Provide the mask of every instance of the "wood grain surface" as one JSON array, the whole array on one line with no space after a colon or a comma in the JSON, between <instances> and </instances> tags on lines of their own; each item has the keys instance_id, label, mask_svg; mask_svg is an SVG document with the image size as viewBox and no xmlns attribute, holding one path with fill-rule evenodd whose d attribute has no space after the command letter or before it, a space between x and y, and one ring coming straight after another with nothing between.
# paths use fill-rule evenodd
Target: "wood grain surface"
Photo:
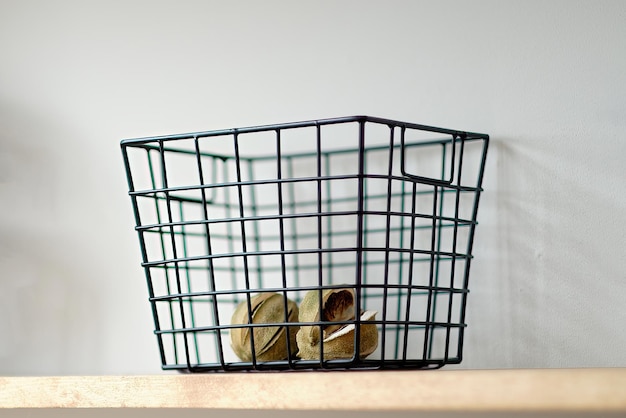
<instances>
[{"instance_id":1,"label":"wood grain surface","mask_svg":"<svg viewBox=\"0 0 626 418\"><path fill-rule=\"evenodd\" d=\"M305 372L208 374L191 375L173 374L142 376L92 376L0 377L0 408L187 408L287 410L368 411L492 411L546 412L555 411L626 412L626 369L601 369L456 370L417 371Z\"/></svg>"}]
</instances>

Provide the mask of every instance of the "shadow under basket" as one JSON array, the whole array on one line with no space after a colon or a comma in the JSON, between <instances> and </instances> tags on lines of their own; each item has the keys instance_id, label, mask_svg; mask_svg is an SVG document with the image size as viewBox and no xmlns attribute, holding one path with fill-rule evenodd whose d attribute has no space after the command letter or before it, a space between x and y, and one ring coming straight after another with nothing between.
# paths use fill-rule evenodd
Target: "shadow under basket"
<instances>
[{"instance_id":1,"label":"shadow under basket","mask_svg":"<svg viewBox=\"0 0 626 418\"><path fill-rule=\"evenodd\" d=\"M407 369L434 368L461 362L472 248L489 136L365 116L348 117L125 140L121 144L146 278L163 369L195 372L216 371L348 369Z\"/></svg>"}]
</instances>

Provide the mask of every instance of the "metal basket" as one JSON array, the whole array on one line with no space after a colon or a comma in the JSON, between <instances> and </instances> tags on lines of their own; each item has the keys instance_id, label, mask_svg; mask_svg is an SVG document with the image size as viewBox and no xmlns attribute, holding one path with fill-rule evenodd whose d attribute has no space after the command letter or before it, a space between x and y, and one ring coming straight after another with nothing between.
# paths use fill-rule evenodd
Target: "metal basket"
<instances>
[{"instance_id":1,"label":"metal basket","mask_svg":"<svg viewBox=\"0 0 626 418\"><path fill-rule=\"evenodd\" d=\"M472 248L489 136L365 116L339 118L127 140L121 142L126 171L163 369L190 371L220 371L330 369L402 369L435 368L461 362ZM348 289L354 316L334 320L327 316L323 296ZM286 337L305 329L319 340L312 357L300 358L299 341ZM342 338L353 350L341 356L333 355L328 337L331 328L349 330ZM290 318L292 302L299 307L308 292L314 292L316 316ZM273 314L255 315L256 296L275 293ZM376 326L377 343L374 351L363 356L365 326ZM233 349L236 334L240 345L249 350L248 357L239 357ZM268 347L279 343L283 348L269 358L262 358ZM231 322L237 305L242 307L241 321ZM376 310L376 317L365 319L359 313Z\"/></svg>"}]
</instances>

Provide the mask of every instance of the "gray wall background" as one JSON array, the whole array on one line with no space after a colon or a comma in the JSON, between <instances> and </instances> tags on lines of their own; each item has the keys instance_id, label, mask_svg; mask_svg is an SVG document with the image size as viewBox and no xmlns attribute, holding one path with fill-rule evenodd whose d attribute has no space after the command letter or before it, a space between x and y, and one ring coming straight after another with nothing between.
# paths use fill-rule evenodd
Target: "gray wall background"
<instances>
[{"instance_id":1,"label":"gray wall background","mask_svg":"<svg viewBox=\"0 0 626 418\"><path fill-rule=\"evenodd\" d=\"M492 140L474 250L463 368L506 368L626 366L626 309L626 182L626 2L620 1L282 1L0 1L0 374L11 375L160 373L157 349L119 146L124 138L363 114L491 134Z\"/></svg>"}]
</instances>

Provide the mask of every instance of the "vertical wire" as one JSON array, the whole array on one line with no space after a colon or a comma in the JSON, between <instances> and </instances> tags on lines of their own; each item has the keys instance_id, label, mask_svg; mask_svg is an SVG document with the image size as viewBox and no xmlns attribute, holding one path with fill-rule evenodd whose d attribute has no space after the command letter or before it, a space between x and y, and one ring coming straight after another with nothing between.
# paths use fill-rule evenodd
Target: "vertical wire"
<instances>
[{"instance_id":1,"label":"vertical wire","mask_svg":"<svg viewBox=\"0 0 626 418\"><path fill-rule=\"evenodd\" d=\"M407 287L407 297L404 327L404 337L402 355L403 362L406 362L407 358L408 339L409 331L411 300L412 296L413 269L415 249L414 247L415 243L415 226L416 218L415 214L416 208L417 183L413 182L412 185L411 217L410 248Z\"/></svg>"},{"instance_id":2,"label":"vertical wire","mask_svg":"<svg viewBox=\"0 0 626 418\"><path fill-rule=\"evenodd\" d=\"M296 205L295 182L289 182L287 187L288 193L288 206L292 215L296 215ZM291 226L291 230L290 239L293 246L292 250L296 250L299 248L297 228L297 216L292 216L290 224ZM299 256L297 252L292 255L293 259L293 270L295 285L299 287L300 279L300 269ZM289 156L281 157L286 161L287 173L288 178L294 178L293 159Z\"/></svg>"},{"instance_id":3,"label":"vertical wire","mask_svg":"<svg viewBox=\"0 0 626 418\"><path fill-rule=\"evenodd\" d=\"M433 196L432 218L430 256L429 280L425 326L424 333L424 337L423 358L425 359L428 351L429 339L433 339L434 331L431 335L431 329L434 329L433 319L431 321L431 314L433 295L434 267L435 253L437 222L437 211L438 193L437 191L439 186L434 185Z\"/></svg>"},{"instance_id":4,"label":"vertical wire","mask_svg":"<svg viewBox=\"0 0 626 418\"><path fill-rule=\"evenodd\" d=\"M316 151L317 149L316 157L317 169L316 173L317 179L317 244L318 252L317 250L318 266L318 283L321 289L323 281L323 257L322 222L322 187L321 148L321 128L319 124L316 124Z\"/></svg>"},{"instance_id":5,"label":"vertical wire","mask_svg":"<svg viewBox=\"0 0 626 418\"><path fill-rule=\"evenodd\" d=\"M238 133L236 130L233 135L234 145L236 170L237 186L239 202L239 210L241 233L241 240L243 256L244 274L246 290L246 299L248 311L248 319L250 324L252 324L252 310L250 296L250 283L248 263L247 247L244 204L241 170L241 158L240 158ZM256 352L254 341L254 328L251 327L249 334L250 338L251 355L253 366L256 370L257 365Z\"/></svg>"},{"instance_id":6,"label":"vertical wire","mask_svg":"<svg viewBox=\"0 0 626 418\"><path fill-rule=\"evenodd\" d=\"M437 245L436 254L435 277L434 286L438 288L441 259L441 247L443 223L443 211L444 203L445 187L441 187L440 190L439 211L440 217L437 230ZM444 179L446 158L446 144L442 142L442 165L441 178ZM433 301L433 321L436 321L436 317L438 294L436 291ZM430 360L432 356L433 339L430 338L427 356ZM455 164L453 160L451 164Z\"/></svg>"},{"instance_id":7,"label":"vertical wire","mask_svg":"<svg viewBox=\"0 0 626 418\"><path fill-rule=\"evenodd\" d=\"M396 318L398 322L398 326L396 327L395 350L395 359L399 358L400 338L400 333L401 329L400 325L401 319L401 310L402 304L400 303L402 294L402 285L404 270L404 266L405 262L404 258L404 254L401 250L398 255L399 257L398 280L398 301L396 313ZM400 200L401 198L400 207L401 216L400 214L399 248L404 249L405 222L406 198L406 180L401 180ZM404 127L401 127L401 142L403 141ZM401 154L401 159L404 157Z\"/></svg>"},{"instance_id":8,"label":"vertical wire","mask_svg":"<svg viewBox=\"0 0 626 418\"><path fill-rule=\"evenodd\" d=\"M184 306L184 301L182 295L182 289L178 257L177 250L175 233L173 225L169 225L169 232L171 241L174 263L175 276L177 286L179 307L181 318L181 325L184 330L186 328L186 324ZM168 189L167 174L164 145L162 139L159 142L160 157L161 156L162 179L166 200L166 205L169 224L173 223L173 218L171 204L171 199ZM184 350L188 369L191 369L188 338L188 331L183 331Z\"/></svg>"},{"instance_id":9,"label":"vertical wire","mask_svg":"<svg viewBox=\"0 0 626 418\"><path fill-rule=\"evenodd\" d=\"M363 285L367 285L368 257L367 245L368 239L368 222L369 216L363 214L363 229L362 246L364 249L362 252L362 261L361 263L363 267L361 276ZM363 213L367 212L368 208L369 193L368 192L368 180L365 176L367 172L367 152L364 147L363 152ZM368 294L364 291L363 286L361 286L362 292L361 297L362 303L361 310L367 310L367 304Z\"/></svg>"},{"instance_id":10,"label":"vertical wire","mask_svg":"<svg viewBox=\"0 0 626 418\"><path fill-rule=\"evenodd\" d=\"M386 339L386 329L387 315L388 297L389 275L390 250L391 220L392 188L393 162L394 140L394 131L395 127L390 125L389 150L389 156L387 178L387 193L386 216L385 254L383 285L383 305L382 309L381 350L381 362L385 363Z\"/></svg>"},{"instance_id":11,"label":"vertical wire","mask_svg":"<svg viewBox=\"0 0 626 418\"><path fill-rule=\"evenodd\" d=\"M183 257L187 258L189 254L187 245L188 235L185 229L186 222L183 209L184 205L182 201L178 201L179 210L179 214L181 221L181 232L180 232L183 250ZM194 296L189 296L190 319L192 328L196 328L195 311L194 307L196 302ZM192 294L192 285L189 260L183 263L184 267L188 291L188 292ZM192 331L196 358L196 363L200 363L199 349L198 346L197 331Z\"/></svg>"},{"instance_id":12,"label":"vertical wire","mask_svg":"<svg viewBox=\"0 0 626 418\"><path fill-rule=\"evenodd\" d=\"M212 305L214 321L216 327L216 331L213 335L215 336L215 342L218 352L219 361L223 369L225 364L221 335L219 314L217 297L214 293L212 296ZM208 202L205 188L201 188L201 196L202 202L205 231L205 243L208 256L213 254L211 233L208 221L209 219ZM199 180L201 185L205 184L204 176L198 138L194 138ZM214 263L211 257L208 261L209 269L208 275L209 281L209 291L216 291ZM214 182L217 175L217 159L213 157L212 172ZM214 190L212 198L215 198L216 191Z\"/></svg>"},{"instance_id":13,"label":"vertical wire","mask_svg":"<svg viewBox=\"0 0 626 418\"><path fill-rule=\"evenodd\" d=\"M322 166L321 126L316 123L317 167L317 189L318 199L317 203L318 217L318 300L319 312L322 312L323 308L322 288L323 286L323 260L322 221L322 184L321 180ZM320 343L320 367L323 367L323 357L324 348L323 327L320 323L319 327ZM330 223L331 216L327 216L328 242L328 249L332 248L330 238L331 234ZM329 265L327 269L327 274L329 277L329 283L332 283L331 274L332 268L330 264L330 258L331 252L328 252L329 261ZM327 192L328 206L330 205L330 180L327 178ZM326 175L328 176L329 165L328 156L326 154ZM327 211L326 215L329 215L330 209L327 206Z\"/></svg>"},{"instance_id":14,"label":"vertical wire","mask_svg":"<svg viewBox=\"0 0 626 418\"><path fill-rule=\"evenodd\" d=\"M255 256L254 260L256 261L257 287L261 289L264 288L262 262L262 256ZM252 224L252 233L255 251L260 251L260 234L258 225L260 221L254 220ZM250 209L252 217L256 217L258 212L257 211L258 207L256 198L255 185L250 185L249 187L251 200ZM248 177L250 180L254 180L253 159L248 159L246 160L248 167Z\"/></svg>"},{"instance_id":15,"label":"vertical wire","mask_svg":"<svg viewBox=\"0 0 626 418\"><path fill-rule=\"evenodd\" d=\"M231 198L230 187L226 186L223 188L224 194L224 199L225 219L233 219L233 204ZM235 250L234 245L235 235L233 229L233 222L226 222L226 236L228 252L233 255ZM231 283L231 289L234 290L238 289L237 276L237 268L235 260L235 257L229 257L229 267ZM223 183L229 183L231 182L228 171L228 160L223 160ZM235 304L240 301L236 295L234 301Z\"/></svg>"},{"instance_id":16,"label":"vertical wire","mask_svg":"<svg viewBox=\"0 0 626 418\"><path fill-rule=\"evenodd\" d=\"M364 191L365 143L365 121L360 120L359 123L359 143L358 166L358 174L357 207L357 232L356 255L356 279L355 283L356 291L355 318L355 327L354 344L355 350L353 359L358 360L360 355L360 337L361 331L360 327L361 323L360 319L362 287L364 234Z\"/></svg>"},{"instance_id":17,"label":"vertical wire","mask_svg":"<svg viewBox=\"0 0 626 418\"><path fill-rule=\"evenodd\" d=\"M327 152L324 153L325 167L324 174L327 179L326 182L326 197L325 201L326 205L326 212L328 215L332 214L332 189L331 184L332 180L330 179L331 173L331 154ZM333 264L333 252L330 251L326 253L327 259L327 274L328 278L327 281L330 285L334 283ZM327 216L327 220L326 224L327 230L327 249L333 249L332 238L332 216Z\"/></svg>"},{"instance_id":18,"label":"vertical wire","mask_svg":"<svg viewBox=\"0 0 626 418\"><path fill-rule=\"evenodd\" d=\"M283 199L282 182L280 181L282 178L282 160L281 133L280 129L276 129L276 142L277 180L278 214L279 225L280 247L282 281L282 285L284 317L284 322L289 323L289 313L287 289L285 246L284 221L283 216ZM285 335L287 350L287 358L290 368L293 368L292 352L290 334L290 326L285 326Z\"/></svg>"},{"instance_id":19,"label":"vertical wire","mask_svg":"<svg viewBox=\"0 0 626 418\"><path fill-rule=\"evenodd\" d=\"M450 293L448 305L448 309L447 324L445 346L444 361L447 362L449 355L449 345L451 329L451 324L453 301L453 294L455 275L455 271L457 254L456 252L459 218L459 213L460 197L462 181L462 169L465 141L461 136L461 141L459 155L459 161L457 185L455 196L454 228L453 232L452 253L451 267L450 288Z\"/></svg>"},{"instance_id":20,"label":"vertical wire","mask_svg":"<svg viewBox=\"0 0 626 418\"><path fill-rule=\"evenodd\" d=\"M155 191L154 199L155 209L157 219L159 239L160 239L162 257L164 261L167 259L167 255L164 234L162 224L161 212L159 202L160 198ZM150 150L147 150L148 162L152 188L153 190L157 189L155 173L150 152ZM163 268L165 279L165 283L168 296L172 294L170 285L169 270L169 266L164 263ZM167 298L167 302L169 310L169 317L172 330L175 326L174 307L171 299ZM175 334L172 334L174 360L175 364L178 364L178 348Z\"/></svg>"},{"instance_id":21,"label":"vertical wire","mask_svg":"<svg viewBox=\"0 0 626 418\"><path fill-rule=\"evenodd\" d=\"M462 352L464 336L464 328L462 325L465 321L465 315L467 299L467 291L469 283L469 275L474 236L479 202L481 192L489 140L489 136L485 135L483 138L483 146L481 159L476 187L474 203L472 212L472 216L468 238L464 276L463 289L465 291L462 295L461 304L461 312L459 334L458 351L459 355L458 358L460 362L462 359Z\"/></svg>"},{"instance_id":22,"label":"vertical wire","mask_svg":"<svg viewBox=\"0 0 626 418\"><path fill-rule=\"evenodd\" d=\"M149 299L151 307L155 328L157 340L162 366L167 365L164 348L162 335L157 332L161 330L158 312L154 298L154 292L153 281L150 267L145 266L144 270L148 288ZM122 145L122 152L125 165L129 189L130 192L135 191L134 183L126 145ZM143 262L146 263L149 261L145 240L145 231L141 230L138 233L140 248ZM131 194L131 199L137 227L143 224L142 222L139 210L137 196ZM150 162L150 152L146 148L146 157ZM154 176L150 167L150 176ZM154 198L156 203L156 195Z\"/></svg>"}]
</instances>

